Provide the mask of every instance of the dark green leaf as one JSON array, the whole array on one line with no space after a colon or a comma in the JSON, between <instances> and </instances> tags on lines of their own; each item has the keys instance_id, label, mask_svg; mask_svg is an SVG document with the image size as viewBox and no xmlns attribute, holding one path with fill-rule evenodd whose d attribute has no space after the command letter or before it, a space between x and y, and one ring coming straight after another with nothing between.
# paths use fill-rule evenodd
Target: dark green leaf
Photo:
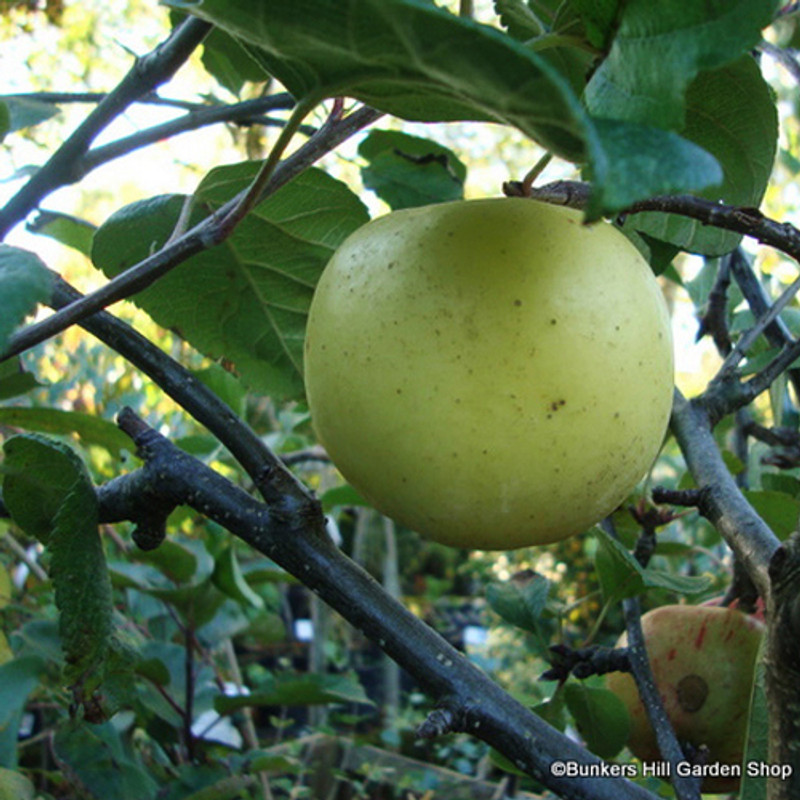
<instances>
[{"instance_id":1,"label":"dark green leaf","mask_svg":"<svg viewBox=\"0 0 800 800\"><path fill-rule=\"evenodd\" d=\"M236 557L234 548L232 545L225 548L221 554L216 558L215 568L212 579L215 586L222 592L242 605L249 606L258 609L264 609L264 601L257 593L252 590L245 579Z\"/></svg>"},{"instance_id":2,"label":"dark green leaf","mask_svg":"<svg viewBox=\"0 0 800 800\"><path fill-rule=\"evenodd\" d=\"M29 695L38 685L41 677L45 670L45 665L40 658L33 656L16 658L0 666L0 766L12 769L17 766L17 741L21 717Z\"/></svg>"},{"instance_id":3,"label":"dark green leaf","mask_svg":"<svg viewBox=\"0 0 800 800\"><path fill-rule=\"evenodd\" d=\"M609 54L593 75L586 89L586 102L591 114L680 130L684 123L684 100L686 89L700 71L724 66L748 51L760 41L762 28L771 22L776 6L775 0L714 0L702 3L687 3L683 0L630 0L622 5L622 12Z\"/></svg>"},{"instance_id":4,"label":"dark green leaf","mask_svg":"<svg viewBox=\"0 0 800 800\"><path fill-rule=\"evenodd\" d=\"M93 485L80 458L69 447L34 434L12 436L4 445L7 474L4 483L4 499L15 521L46 544L50 555L50 572L55 589L55 602L60 613L59 632L65 659L65 678L70 684L77 702L88 700L103 678L111 633L112 605L110 582L98 529L97 500Z\"/></svg>"},{"instance_id":5,"label":"dark green leaf","mask_svg":"<svg viewBox=\"0 0 800 800\"><path fill-rule=\"evenodd\" d=\"M15 436L7 440L4 445L6 475L3 486L4 500L13 519L25 532L47 545L58 513L64 499L84 471L83 464L75 453L65 445L58 445L44 437L33 434Z\"/></svg>"},{"instance_id":6,"label":"dark green leaf","mask_svg":"<svg viewBox=\"0 0 800 800\"><path fill-rule=\"evenodd\" d=\"M184 542L169 538L164 541L158 548L149 551L137 550L132 552L131 557L138 562L153 565L171 581L177 584L188 583L194 576L198 569L198 558L194 550L187 546Z\"/></svg>"},{"instance_id":7,"label":"dark green leaf","mask_svg":"<svg viewBox=\"0 0 800 800\"><path fill-rule=\"evenodd\" d=\"M0 363L0 402L24 394L37 386L41 385L32 373L25 371L22 367L20 359L10 359Z\"/></svg>"},{"instance_id":8,"label":"dark green leaf","mask_svg":"<svg viewBox=\"0 0 800 800\"><path fill-rule=\"evenodd\" d=\"M636 201L647 197L682 192L695 192L721 183L724 177L721 167L714 157L695 144L671 132L639 124L598 118L595 122L596 137L593 141L590 174L593 184L593 192L587 214L591 220L608 211L624 209Z\"/></svg>"},{"instance_id":9,"label":"dark green leaf","mask_svg":"<svg viewBox=\"0 0 800 800\"><path fill-rule=\"evenodd\" d=\"M572 0L572 4L582 18L587 37L593 46L603 49L608 45L617 24L619 8L621 4L620 0Z\"/></svg>"},{"instance_id":10,"label":"dark green leaf","mask_svg":"<svg viewBox=\"0 0 800 800\"><path fill-rule=\"evenodd\" d=\"M200 15L259 48L272 74L296 97L321 99L344 94L401 118L425 121L488 120L512 123L547 148L571 160L582 159L585 114L563 78L544 59L496 29L450 13L425 0L356 0L346 3L332 3L327 0L270 0L254 6L249 0L206 0L201 4L172 0L170 4Z\"/></svg>"},{"instance_id":11,"label":"dark green leaf","mask_svg":"<svg viewBox=\"0 0 800 800\"><path fill-rule=\"evenodd\" d=\"M750 702L750 709L745 752L743 764L769 764L768 744L770 727L767 700L765 690L765 675L764 652L767 642L767 637L763 636L759 653L756 659L753 689ZM767 797L766 778L762 776L753 776L745 769L738 797L741 800L763 800Z\"/></svg>"},{"instance_id":12,"label":"dark green leaf","mask_svg":"<svg viewBox=\"0 0 800 800\"><path fill-rule=\"evenodd\" d=\"M783 540L796 530L800 516L800 501L795 497L776 491L768 491L746 490L744 494L748 501L780 540Z\"/></svg>"},{"instance_id":13,"label":"dark green leaf","mask_svg":"<svg viewBox=\"0 0 800 800\"><path fill-rule=\"evenodd\" d=\"M313 674L295 675L283 673L274 677L249 695L235 696L219 696L215 699L214 708L221 714L231 713L243 707L260 705L269 706L297 706L320 705L331 703L347 703L372 704L355 674Z\"/></svg>"},{"instance_id":14,"label":"dark green leaf","mask_svg":"<svg viewBox=\"0 0 800 800\"><path fill-rule=\"evenodd\" d=\"M84 444L103 447L115 457L119 457L122 452L134 450L133 442L115 425L99 417L93 415L50 408L35 408L10 406L0 408L0 423L17 428L58 435L76 434Z\"/></svg>"},{"instance_id":15,"label":"dark green leaf","mask_svg":"<svg viewBox=\"0 0 800 800\"><path fill-rule=\"evenodd\" d=\"M131 753L112 724L94 725L78 722L64 724L57 732L51 743L56 757L68 767L93 798L113 798L117 800L138 800L155 797L159 787L156 781L135 755Z\"/></svg>"},{"instance_id":16,"label":"dark green leaf","mask_svg":"<svg viewBox=\"0 0 800 800\"><path fill-rule=\"evenodd\" d=\"M55 601L60 613L59 630L66 663L65 677L72 688L76 702L87 702L103 680L112 628L112 604L111 587L98 528L97 499L89 477L84 473L65 497L54 520L54 525L48 543L48 549L51 555L50 572L55 588Z\"/></svg>"},{"instance_id":17,"label":"dark green leaf","mask_svg":"<svg viewBox=\"0 0 800 800\"><path fill-rule=\"evenodd\" d=\"M539 620L545 608L551 584L544 576L534 572L528 579L516 579L500 583L492 583L487 588L486 596L491 609L508 622L519 628L539 633Z\"/></svg>"},{"instance_id":18,"label":"dark green leaf","mask_svg":"<svg viewBox=\"0 0 800 800\"><path fill-rule=\"evenodd\" d=\"M39 257L27 251L4 244L0 244L0 353L5 349L10 334L24 319L36 309L37 304L47 301L50 296L52 284L52 275Z\"/></svg>"},{"instance_id":19,"label":"dark green leaf","mask_svg":"<svg viewBox=\"0 0 800 800\"><path fill-rule=\"evenodd\" d=\"M564 686L564 694L567 706L575 721L578 730L590 750L602 758L613 758L626 744L630 728L630 719L625 705L617 696L607 689L591 688L579 683L570 682Z\"/></svg>"},{"instance_id":20,"label":"dark green leaf","mask_svg":"<svg viewBox=\"0 0 800 800\"><path fill-rule=\"evenodd\" d=\"M262 83L269 79L269 75L247 48L235 38L216 28L204 41L203 48L202 62L207 71L223 86L238 97L246 81Z\"/></svg>"},{"instance_id":21,"label":"dark green leaf","mask_svg":"<svg viewBox=\"0 0 800 800\"><path fill-rule=\"evenodd\" d=\"M35 219L26 226L29 231L47 236L61 243L74 249L88 257L91 253L92 240L96 227L85 220L64 213L44 210L39 210Z\"/></svg>"},{"instance_id":22,"label":"dark green leaf","mask_svg":"<svg viewBox=\"0 0 800 800\"><path fill-rule=\"evenodd\" d=\"M370 133L359 146L358 153L369 162L362 169L362 179L365 187L373 191L394 210L448 201L463 199L463 187L466 174L466 167L451 150L430 140L394 131L377 130Z\"/></svg>"},{"instance_id":23,"label":"dark green leaf","mask_svg":"<svg viewBox=\"0 0 800 800\"><path fill-rule=\"evenodd\" d=\"M771 91L753 58L747 56L721 69L702 72L690 86L686 96L686 124L680 135L714 156L723 169L724 179L718 187L700 192L701 196L738 206L759 207L772 171L778 134L777 112ZM723 254L735 248L742 236L678 215L648 212L628 216L624 229L634 229L661 240L672 243L687 251L713 255Z\"/></svg>"},{"instance_id":24,"label":"dark green leaf","mask_svg":"<svg viewBox=\"0 0 800 800\"><path fill-rule=\"evenodd\" d=\"M254 390L280 398L302 396L302 349L307 312L316 282L329 257L346 236L369 219L363 204L345 185L318 170L308 170L259 205L225 243L193 257L133 299L160 324L176 330L195 347L212 359L223 357L233 363L243 382ZM93 256L96 265L111 277L146 257L170 237L185 199L177 196L161 196L125 207L108 219L95 236ZM259 165L250 162L211 170L195 194L206 211L216 209L254 178ZM198 222L203 214L197 207L190 222Z\"/></svg>"},{"instance_id":25,"label":"dark green leaf","mask_svg":"<svg viewBox=\"0 0 800 800\"><path fill-rule=\"evenodd\" d=\"M505 27L510 35L516 39L526 41L542 35L547 31L548 27L536 14L525 0L494 0L494 9L500 19L501 24Z\"/></svg>"}]
</instances>

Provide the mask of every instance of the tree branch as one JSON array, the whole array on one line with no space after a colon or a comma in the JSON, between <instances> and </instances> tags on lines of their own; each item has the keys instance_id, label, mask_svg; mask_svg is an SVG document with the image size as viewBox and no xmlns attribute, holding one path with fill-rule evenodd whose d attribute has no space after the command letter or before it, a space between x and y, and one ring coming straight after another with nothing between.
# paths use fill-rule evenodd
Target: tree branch
<instances>
[{"instance_id":1,"label":"tree branch","mask_svg":"<svg viewBox=\"0 0 800 800\"><path fill-rule=\"evenodd\" d=\"M135 101L170 79L210 31L212 25L191 16L174 30L170 37L150 53L138 60L117 87L105 97L85 120L7 204L0 212L0 239L4 238L12 227L27 216L47 194L80 178L74 171L74 165L85 155L94 139L118 116Z\"/></svg>"},{"instance_id":2,"label":"tree branch","mask_svg":"<svg viewBox=\"0 0 800 800\"><path fill-rule=\"evenodd\" d=\"M600 765L602 761L514 700L465 657L398 602L389 596L369 574L345 556L326 536L324 519L316 504L301 504L292 509L267 507L172 444L127 410L119 418L120 427L132 437L145 464L142 469L117 481L113 491L119 491L125 480L137 480L173 503L189 505L269 557L299 579L416 678L434 698L438 698L452 728L466 732L494 746L520 768L564 798L603 800L655 800L652 794L623 778L603 780L562 776L551 766L567 762ZM111 487L101 492L103 509L114 503Z\"/></svg>"},{"instance_id":3,"label":"tree branch","mask_svg":"<svg viewBox=\"0 0 800 800\"><path fill-rule=\"evenodd\" d=\"M61 307L59 312L39 322L28 326L10 337L6 350L0 356L0 361L6 360L48 339L106 307L149 286L159 278L194 255L218 243L233 230L226 218L248 191L244 190L211 215L138 264L131 267L91 294L84 296L75 294L73 302ZM357 131L380 118L380 113L369 108L361 108L343 118L333 118L326 122L309 141L278 165L258 199L263 200Z\"/></svg>"},{"instance_id":4,"label":"tree branch","mask_svg":"<svg viewBox=\"0 0 800 800\"><path fill-rule=\"evenodd\" d=\"M755 239L763 244L773 247L785 253L795 260L800 261L800 231L789 223L781 223L766 217L756 208L730 206L689 195L678 195L651 198L636 202L622 212L622 216L648 211L655 211L677 214L695 219L704 224L732 231ZM504 192L510 196L525 196L559 205L564 205L583 210L587 205L592 186L587 183L571 181L556 181L540 187L534 187L526 194L520 182L509 182L504 185Z\"/></svg>"},{"instance_id":5,"label":"tree branch","mask_svg":"<svg viewBox=\"0 0 800 800\"><path fill-rule=\"evenodd\" d=\"M671 422L671 426L689 468L702 494L702 512L723 536L747 570L762 597L766 599L771 591L768 571L770 560L780 545L779 540L743 496L723 460L712 434L711 419L702 399L688 401L676 390Z\"/></svg>"}]
</instances>

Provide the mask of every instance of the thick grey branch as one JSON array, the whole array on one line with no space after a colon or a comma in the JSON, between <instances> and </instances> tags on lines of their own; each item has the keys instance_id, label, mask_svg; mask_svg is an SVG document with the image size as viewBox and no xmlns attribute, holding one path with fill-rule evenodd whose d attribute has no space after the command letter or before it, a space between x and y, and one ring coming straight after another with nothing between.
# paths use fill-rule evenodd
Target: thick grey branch
<instances>
[{"instance_id":1,"label":"thick grey branch","mask_svg":"<svg viewBox=\"0 0 800 800\"><path fill-rule=\"evenodd\" d=\"M297 577L418 680L446 711L452 725L491 744L521 768L562 797L578 800L654 800L654 795L625 779L595 779L554 775L549 767L557 761L600 765L600 760L507 695L478 668L387 593L369 574L349 559L328 539L321 511L314 500L299 506L267 507L174 446L128 411L120 414L120 426L133 437L141 457L145 458L144 480L149 492L160 491L169 502L186 504L214 520Z\"/></svg>"},{"instance_id":2,"label":"thick grey branch","mask_svg":"<svg viewBox=\"0 0 800 800\"><path fill-rule=\"evenodd\" d=\"M762 597L766 599L770 595L769 562L781 543L775 535L747 501L740 491L723 460L712 434L712 427L708 412L700 400L689 401L676 391L671 422L671 426L689 468L703 494L701 510L723 536L747 570Z\"/></svg>"}]
</instances>

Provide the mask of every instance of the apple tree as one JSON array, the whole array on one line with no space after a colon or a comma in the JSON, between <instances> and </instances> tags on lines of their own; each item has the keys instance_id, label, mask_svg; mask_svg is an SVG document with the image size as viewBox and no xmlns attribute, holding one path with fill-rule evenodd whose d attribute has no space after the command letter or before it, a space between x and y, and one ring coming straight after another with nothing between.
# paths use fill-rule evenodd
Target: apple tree
<instances>
[{"instance_id":1,"label":"apple tree","mask_svg":"<svg viewBox=\"0 0 800 800\"><path fill-rule=\"evenodd\" d=\"M64 796L76 785L85 796L269 797L274 756L261 751L250 719L248 757L211 752L192 726L205 641L231 638L220 609L264 605L253 585L278 572L300 583L375 644L424 688L433 709L417 721L419 738L464 732L492 746L497 762L560 798L653 798L667 781L680 800L699 797L710 751L673 731L650 671L640 620L642 605L695 604L713 588L725 587L724 604L762 613L766 629L754 676L744 756L741 790L746 797L800 798L798 540L794 532L800 507L800 350L796 299L800 234L790 221L796 198L788 187L797 172L798 7L794 2L511 0L453 6L428 0L168 0L163 7L138 3L135 26L168 12L169 33L101 92L11 91L0 98L0 134L11 164L20 142L33 143L40 163L16 170L0 214L0 434L3 440L1 522L14 555L54 593L52 612L37 620L0 573L0 614L19 627L0 638L0 782L20 796ZM303 356L308 308L323 269L344 240L376 214L474 197L467 162L472 140L498 133L536 157L503 173L491 193L576 209L585 225L610 225L645 258L667 296L691 301L706 348L704 369L680 366L689 344L674 303L678 376L663 454L621 507L585 532L604 601L595 621L624 618L628 648L612 649L558 635L560 585L533 570L488 586L486 599L500 618L544 639L550 699L534 708L514 697L383 587L331 536L331 519L369 504L339 478L314 440L304 401ZM657 742L663 771L647 775L627 751L628 718L598 676L615 670L633 674ZM27 702L44 688L61 715L47 732L49 750L65 774L42 782L15 742ZM150 191L150 154L166 142L191 169L192 183ZM215 162L214 151L180 144L213 125L245 138L250 159ZM205 702L230 715L278 697L276 679L231 699L211 680ZM170 606L174 628L161 646L145 641L134 619L154 602ZM54 241L81 254L94 268L83 292L52 266ZM102 220L80 218L66 200L75 187L95 192L106 175ZM321 704L360 697L353 685L327 681L294 687ZM3 52L7 72L31 10L3 3L4 25L20 25ZM173 713L172 740L118 720L144 709L163 722ZM199 98L179 99L186 70L202 71L211 89ZM124 131L120 124L143 110L167 107L174 115ZM134 161L140 181L117 197L120 170ZM233 545L237 541L263 557L245 574ZM71 7L47 3L53 33ZM737 655L698 647L707 664ZM649 396L635 383L624 388L632 400ZM166 688L184 682L179 704ZM73 39L59 53L67 64Z\"/></svg>"}]
</instances>

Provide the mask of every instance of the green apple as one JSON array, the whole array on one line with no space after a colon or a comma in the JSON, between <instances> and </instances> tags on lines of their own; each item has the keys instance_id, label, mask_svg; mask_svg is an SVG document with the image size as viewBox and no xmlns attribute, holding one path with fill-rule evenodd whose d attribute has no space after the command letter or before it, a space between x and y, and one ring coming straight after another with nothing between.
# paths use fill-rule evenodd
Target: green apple
<instances>
[{"instance_id":1,"label":"green apple","mask_svg":"<svg viewBox=\"0 0 800 800\"><path fill-rule=\"evenodd\" d=\"M741 765L743 756L756 659L765 625L758 617L720 606L666 605L648 612L642 618L642 626L651 669L668 717L679 740L696 746L706 745L710 751L706 766L716 771L716 765ZM633 754L644 761L662 761L655 737L631 674L618 672L607 675L607 685L625 704L632 719L628 745ZM738 777L704 777L702 788L704 792L734 792L740 783ZM624 633L618 643L619 648L627 645L627 637Z\"/></svg>"},{"instance_id":2,"label":"green apple","mask_svg":"<svg viewBox=\"0 0 800 800\"><path fill-rule=\"evenodd\" d=\"M382 512L427 537L457 547L507 549L556 541L589 528L626 498L653 463L665 433L673 397L673 356L668 313L660 288L647 263L623 235L607 222L584 226L580 212L526 199L499 198L456 202L394 212L363 225L342 244L323 272L310 307L305 346L305 382L312 420L319 439L345 478Z\"/></svg>"}]
</instances>

